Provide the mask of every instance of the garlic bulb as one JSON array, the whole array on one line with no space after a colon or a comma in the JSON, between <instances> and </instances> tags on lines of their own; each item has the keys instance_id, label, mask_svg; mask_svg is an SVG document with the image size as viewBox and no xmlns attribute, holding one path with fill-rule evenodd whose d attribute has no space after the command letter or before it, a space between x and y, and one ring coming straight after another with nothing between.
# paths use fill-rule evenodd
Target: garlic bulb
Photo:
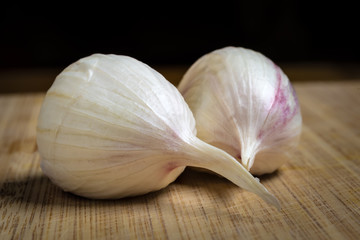
<instances>
[{"instance_id":1,"label":"garlic bulb","mask_svg":"<svg viewBox=\"0 0 360 240\"><path fill-rule=\"evenodd\" d=\"M142 194L164 188L178 177L186 166L207 168L227 178L239 186L257 194L269 203L279 206L278 201L246 169L227 153L196 138L195 122L191 112L178 90L161 75L147 65L127 56L107 55L96 54L82 59L66 68L57 78L47 93L42 106L38 121L37 134L37 142L41 158L41 167L44 173L56 184L67 191L90 198L118 198Z\"/></svg>"},{"instance_id":2,"label":"garlic bulb","mask_svg":"<svg viewBox=\"0 0 360 240\"><path fill-rule=\"evenodd\" d=\"M295 92L284 72L269 59L257 52L248 49L231 47L227 47L209 53L197 60L185 74L178 87L193 113L196 121L197 136L204 141L224 150L237 159L253 174L271 173L281 166L285 161L289 152L297 145L301 130L302 119L298 102Z\"/></svg>"}]
</instances>

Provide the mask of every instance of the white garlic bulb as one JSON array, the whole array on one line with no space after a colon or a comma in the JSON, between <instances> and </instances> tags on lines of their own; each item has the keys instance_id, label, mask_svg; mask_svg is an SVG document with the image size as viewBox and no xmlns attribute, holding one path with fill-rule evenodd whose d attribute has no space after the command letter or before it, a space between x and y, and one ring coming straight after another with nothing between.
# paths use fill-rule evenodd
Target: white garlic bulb
<instances>
[{"instance_id":1,"label":"white garlic bulb","mask_svg":"<svg viewBox=\"0 0 360 240\"><path fill-rule=\"evenodd\" d=\"M257 194L269 203L279 206L277 199L266 190L246 169L227 153L196 138L195 122L192 113L178 90L161 75L145 64L127 56L107 55L96 54L82 59L66 68L57 78L47 93L39 116L37 132L37 142L41 158L41 169L56 184L67 191L90 198L118 198L142 194L164 188L178 177L186 166L207 168L227 178L239 186Z\"/></svg>"},{"instance_id":2,"label":"white garlic bulb","mask_svg":"<svg viewBox=\"0 0 360 240\"><path fill-rule=\"evenodd\" d=\"M271 173L277 169L286 161L288 153L297 145L301 130L302 119L298 102L295 92L284 72L268 58L257 52L248 49L231 47L226 47L205 55L196 61L185 74L178 87L193 113L196 121L197 136L204 141L224 150L237 159L253 174Z\"/></svg>"}]
</instances>

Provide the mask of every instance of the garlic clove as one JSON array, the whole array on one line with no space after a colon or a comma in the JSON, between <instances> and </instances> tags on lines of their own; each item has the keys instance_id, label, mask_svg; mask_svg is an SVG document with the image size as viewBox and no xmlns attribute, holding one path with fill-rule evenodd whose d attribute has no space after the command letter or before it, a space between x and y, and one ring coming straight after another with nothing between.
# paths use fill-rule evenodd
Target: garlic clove
<instances>
[{"instance_id":1,"label":"garlic clove","mask_svg":"<svg viewBox=\"0 0 360 240\"><path fill-rule=\"evenodd\" d=\"M301 130L302 119L298 102L295 92L286 76L279 67L274 64L271 60L259 53L248 49L231 47L227 47L207 54L195 62L185 74L178 87L193 113L196 121L197 136L208 143L224 150L237 159L253 174L271 173L277 169L285 162L290 151L297 145Z\"/></svg>"},{"instance_id":2,"label":"garlic clove","mask_svg":"<svg viewBox=\"0 0 360 240\"><path fill-rule=\"evenodd\" d=\"M278 201L230 155L223 151L203 142L196 137L195 121L191 111L178 90L161 75L145 64L127 56L94 54L72 64L59 74L46 95L39 115L37 131L37 142L41 159L41 167L44 173L56 184L66 191L90 198L118 198L143 194L164 188L178 177L187 166L195 166L209 169L222 175L241 187L257 194L266 201L279 207Z\"/></svg>"}]
</instances>

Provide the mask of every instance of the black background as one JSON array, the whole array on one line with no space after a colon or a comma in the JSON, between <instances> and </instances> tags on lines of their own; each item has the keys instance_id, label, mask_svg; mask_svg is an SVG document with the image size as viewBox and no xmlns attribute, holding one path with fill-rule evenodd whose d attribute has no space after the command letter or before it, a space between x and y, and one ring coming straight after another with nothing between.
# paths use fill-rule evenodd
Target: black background
<instances>
[{"instance_id":1,"label":"black background","mask_svg":"<svg viewBox=\"0 0 360 240\"><path fill-rule=\"evenodd\" d=\"M14 2L2 7L0 19L0 68L35 67L64 67L82 57L95 53L110 53L128 55L150 64L190 64L202 55L215 49L231 45L246 47L262 52L276 62L333 62L338 63L359 62L360 46L358 8L344 1L323 2L297 1L267 1L263 0L245 1L220 1L210 2L182 1L168 1L163 3L145 2L94 2L75 5L71 2L53 2L45 4L23 3Z\"/></svg>"}]
</instances>

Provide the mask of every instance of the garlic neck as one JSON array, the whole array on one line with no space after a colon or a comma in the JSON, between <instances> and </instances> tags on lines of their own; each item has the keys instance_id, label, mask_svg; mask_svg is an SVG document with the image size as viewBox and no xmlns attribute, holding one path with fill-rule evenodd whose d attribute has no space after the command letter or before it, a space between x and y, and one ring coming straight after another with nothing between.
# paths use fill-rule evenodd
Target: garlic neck
<instances>
[{"instance_id":1,"label":"garlic neck","mask_svg":"<svg viewBox=\"0 0 360 240\"><path fill-rule=\"evenodd\" d=\"M257 141L253 141L253 143L249 144L243 144L246 145L242 147L240 157L241 155L241 163L249 172L254 163L256 152L257 154L259 145Z\"/></svg>"},{"instance_id":2,"label":"garlic neck","mask_svg":"<svg viewBox=\"0 0 360 240\"><path fill-rule=\"evenodd\" d=\"M245 167L249 172L252 166L254 161L254 157L244 156L242 156L242 158L241 162L244 167Z\"/></svg>"},{"instance_id":3,"label":"garlic neck","mask_svg":"<svg viewBox=\"0 0 360 240\"><path fill-rule=\"evenodd\" d=\"M246 169L233 157L229 154L222 150L206 143L197 138L193 138L195 139L191 139L191 143L186 146L184 150L183 161L182 159L184 165L189 166L204 168L212 171L226 178L235 184L240 187L256 194L268 203L273 205L280 209L280 205L278 201L272 194L268 192L266 188L260 183L258 179L253 177L250 172Z\"/></svg>"}]
</instances>

